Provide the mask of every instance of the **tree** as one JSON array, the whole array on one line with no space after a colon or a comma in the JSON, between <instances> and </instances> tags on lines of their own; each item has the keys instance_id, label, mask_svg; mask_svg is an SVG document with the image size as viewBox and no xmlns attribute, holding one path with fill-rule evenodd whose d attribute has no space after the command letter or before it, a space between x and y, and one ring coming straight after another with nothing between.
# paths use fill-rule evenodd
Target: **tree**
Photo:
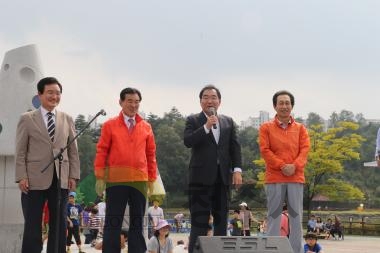
<instances>
[{"instance_id":1,"label":"tree","mask_svg":"<svg viewBox=\"0 0 380 253\"><path fill-rule=\"evenodd\" d=\"M324 124L324 120L321 116L316 113L312 112L311 111L308 115L308 118L306 120L306 126L317 125Z\"/></svg>"},{"instance_id":2,"label":"tree","mask_svg":"<svg viewBox=\"0 0 380 253\"><path fill-rule=\"evenodd\" d=\"M338 127L329 129L325 132L320 131L321 125L314 125L310 127L309 132L311 144L311 149L308 156L308 162L305 171L305 177L306 181L304 198L307 210L310 214L311 200L317 194L321 194L326 196L331 200L337 201L358 200L364 200L364 193L358 188L345 181L338 179L338 175L344 171L343 162L354 159L359 160L360 156L358 151L362 143L365 139L361 136L355 133L359 126L355 123L346 121L337 123Z\"/></svg>"},{"instance_id":3,"label":"tree","mask_svg":"<svg viewBox=\"0 0 380 253\"><path fill-rule=\"evenodd\" d=\"M331 128L336 127L339 120L338 117L339 117L337 113L334 111L330 116L329 120L329 124L328 127Z\"/></svg>"},{"instance_id":4,"label":"tree","mask_svg":"<svg viewBox=\"0 0 380 253\"><path fill-rule=\"evenodd\" d=\"M353 112L346 110L342 110L338 116L338 121L346 121L355 122L355 117Z\"/></svg>"}]
</instances>

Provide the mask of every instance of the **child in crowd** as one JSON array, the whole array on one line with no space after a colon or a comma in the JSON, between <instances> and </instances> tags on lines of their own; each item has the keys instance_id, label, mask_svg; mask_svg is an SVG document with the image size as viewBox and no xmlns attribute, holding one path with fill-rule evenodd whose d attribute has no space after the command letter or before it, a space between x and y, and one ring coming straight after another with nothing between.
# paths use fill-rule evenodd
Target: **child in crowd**
<instances>
[{"instance_id":1,"label":"child in crowd","mask_svg":"<svg viewBox=\"0 0 380 253\"><path fill-rule=\"evenodd\" d=\"M307 228L307 232L315 232L316 230L316 224L315 215L312 214L310 217L309 221L308 219Z\"/></svg>"},{"instance_id":2,"label":"child in crowd","mask_svg":"<svg viewBox=\"0 0 380 253\"><path fill-rule=\"evenodd\" d=\"M68 234L67 235L67 252L70 252L70 248L71 244L72 236L74 236L77 246L79 250L79 253L84 253L81 249L81 243L80 232L79 228L82 222L82 210L83 212L81 205L75 203L76 192L70 192L68 200L67 209Z\"/></svg>"},{"instance_id":3,"label":"child in crowd","mask_svg":"<svg viewBox=\"0 0 380 253\"><path fill-rule=\"evenodd\" d=\"M304 245L304 253L323 253L322 251L322 247L317 242L317 235L313 233L308 233L305 235L305 239L306 243Z\"/></svg>"},{"instance_id":4,"label":"child in crowd","mask_svg":"<svg viewBox=\"0 0 380 253\"><path fill-rule=\"evenodd\" d=\"M91 211L91 213L89 221L89 226L91 238L91 245L92 247L95 246L96 240L99 232L101 221L101 219L98 214L98 209L96 208L92 208Z\"/></svg>"},{"instance_id":5,"label":"child in crowd","mask_svg":"<svg viewBox=\"0 0 380 253\"><path fill-rule=\"evenodd\" d=\"M234 236L241 236L242 232L242 222L240 218L240 211L238 210L234 210L233 218L230 222L230 228L232 228L231 235Z\"/></svg>"}]
</instances>

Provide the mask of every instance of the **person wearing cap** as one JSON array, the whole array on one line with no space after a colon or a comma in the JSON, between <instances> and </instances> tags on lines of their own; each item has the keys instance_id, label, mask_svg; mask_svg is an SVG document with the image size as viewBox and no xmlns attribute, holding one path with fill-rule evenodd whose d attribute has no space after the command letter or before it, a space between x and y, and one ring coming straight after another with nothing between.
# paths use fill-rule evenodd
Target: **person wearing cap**
<instances>
[{"instance_id":1,"label":"person wearing cap","mask_svg":"<svg viewBox=\"0 0 380 253\"><path fill-rule=\"evenodd\" d=\"M308 233L305 235L305 239L306 243L304 245L304 253L323 253L321 245L317 243L317 235L313 233Z\"/></svg>"},{"instance_id":2,"label":"person wearing cap","mask_svg":"<svg viewBox=\"0 0 380 253\"><path fill-rule=\"evenodd\" d=\"M156 229L153 236L149 239L147 247L149 253L173 253L173 249L174 247L172 239L169 236L169 232L171 228L169 224L166 220L160 219L157 224Z\"/></svg>"},{"instance_id":3,"label":"person wearing cap","mask_svg":"<svg viewBox=\"0 0 380 253\"><path fill-rule=\"evenodd\" d=\"M100 137L97 145L94 166L94 172L96 179L95 189L99 196L103 195L104 189L106 198L105 223L103 230L103 253L120 253L120 248L119 237L123 222L127 204L129 207L129 230L128 251L135 253L146 253L146 243L143 235L144 217L146 209L146 203L148 196L148 191L151 193L153 189L153 184L157 177L156 147L154 135L151 125L141 116L138 113L139 108L142 98L140 91L136 88L128 87L120 91L119 105L122 107L119 115L108 120L103 124Z\"/></svg>"},{"instance_id":4,"label":"person wearing cap","mask_svg":"<svg viewBox=\"0 0 380 253\"><path fill-rule=\"evenodd\" d=\"M54 252L58 247L58 253L64 253L66 249L66 210L69 191L75 190L77 181L80 177L80 163L76 141L72 142L76 134L74 121L71 116L57 109L62 96L62 85L55 77L44 77L37 84L38 99L41 104L39 108L22 114L17 125L16 136L15 167L15 180L20 190L22 211L24 218L24 226L21 253L40 253L43 248L41 237L42 231L42 215L44 203L48 199L48 208L50 213L47 252ZM63 153L63 159L60 176L58 161L52 162L54 158L62 148L66 147L68 143L71 143ZM41 172L47 165L48 167L45 171Z\"/></svg>"},{"instance_id":5,"label":"person wearing cap","mask_svg":"<svg viewBox=\"0 0 380 253\"><path fill-rule=\"evenodd\" d=\"M242 183L242 169L241 147L237 137L237 126L231 117L217 113L221 102L221 94L218 88L213 85L207 85L201 89L199 94L200 104L202 112L188 116L186 120L184 132L184 144L187 148L191 148L191 156L189 164L189 181L188 189L191 226L189 249L189 253L193 252L194 246L198 236L206 236L208 229L208 219L211 214L214 218L213 234L216 236L225 236L227 232L228 214L229 209L228 204L229 192L233 186L237 189Z\"/></svg>"},{"instance_id":6,"label":"person wearing cap","mask_svg":"<svg viewBox=\"0 0 380 253\"><path fill-rule=\"evenodd\" d=\"M283 204L286 200L289 216L290 229L289 240L294 253L303 253L303 231L302 227L303 205L303 200L305 177L304 170L307 162L307 158L310 147L310 139L306 128L303 124L296 122L291 115L295 100L292 93L282 90L275 93L272 98L273 107L276 112L274 119L264 123L260 126L259 133L259 145L261 155L265 162L265 189L267 201L268 217L268 236L280 236L280 230L281 216Z\"/></svg>"},{"instance_id":7,"label":"person wearing cap","mask_svg":"<svg viewBox=\"0 0 380 253\"><path fill-rule=\"evenodd\" d=\"M240 215L239 213L240 218L243 223L243 227L241 231L242 232L241 235L244 236L250 236L251 234L250 229L252 221L258 222L253 216L253 215L248 206L246 202L241 202L243 203L239 204L240 208Z\"/></svg>"},{"instance_id":8,"label":"person wearing cap","mask_svg":"<svg viewBox=\"0 0 380 253\"><path fill-rule=\"evenodd\" d=\"M75 203L76 193L74 192L70 192L69 195L67 207L67 220L68 224L67 235L66 244L67 248L66 252L70 252L70 248L72 240L72 236L74 236L79 252L80 253L84 253L81 248L82 244L80 236L80 227L82 224L82 218L83 210L81 206L81 205Z\"/></svg>"}]
</instances>

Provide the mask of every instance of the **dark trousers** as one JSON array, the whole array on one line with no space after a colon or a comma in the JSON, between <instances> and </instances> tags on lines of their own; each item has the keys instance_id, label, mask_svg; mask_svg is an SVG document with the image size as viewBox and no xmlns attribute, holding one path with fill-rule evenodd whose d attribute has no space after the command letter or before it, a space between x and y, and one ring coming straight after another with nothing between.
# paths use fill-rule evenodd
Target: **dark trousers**
<instances>
[{"instance_id":1,"label":"dark trousers","mask_svg":"<svg viewBox=\"0 0 380 253\"><path fill-rule=\"evenodd\" d=\"M96 240L99 232L99 229L90 229L90 235L91 241L89 242L92 242Z\"/></svg>"},{"instance_id":2,"label":"dark trousers","mask_svg":"<svg viewBox=\"0 0 380 253\"><path fill-rule=\"evenodd\" d=\"M24 225L24 231L22 245L22 253L41 253L42 249L42 219L43 207L46 200L48 200L49 216L49 229L47 251L49 253L53 253L55 250L56 233L57 221L57 178L54 172L54 175L51 186L45 190L29 190L28 194L21 193L21 203L25 222ZM60 192L61 196L60 215L59 233L58 237L59 247L59 253L65 253L66 251L65 247L66 241L66 210L68 191L67 189L61 189Z\"/></svg>"},{"instance_id":3,"label":"dark trousers","mask_svg":"<svg viewBox=\"0 0 380 253\"><path fill-rule=\"evenodd\" d=\"M214 235L217 236L225 236L227 228L228 206L228 186L224 185L219 174L216 181L213 185L189 185L189 199L191 219L191 227L189 247L189 253L193 252L198 236L206 236L209 228L209 220L210 214L213 215Z\"/></svg>"},{"instance_id":4,"label":"dark trousers","mask_svg":"<svg viewBox=\"0 0 380 253\"><path fill-rule=\"evenodd\" d=\"M129 221L128 244L128 251L135 253L145 253L147 248L143 234L143 222L146 204L146 198L140 191L133 187L121 185L119 186L106 187L106 210L105 223L103 235L103 253L120 253L121 249L120 244L120 235L126 206L128 203L130 214Z\"/></svg>"},{"instance_id":5,"label":"dark trousers","mask_svg":"<svg viewBox=\"0 0 380 253\"><path fill-rule=\"evenodd\" d=\"M72 227L68 227L68 231L66 245L69 246L71 245L72 237L73 235L75 239L77 245L81 245L81 240L80 236L79 225L73 225Z\"/></svg>"}]
</instances>

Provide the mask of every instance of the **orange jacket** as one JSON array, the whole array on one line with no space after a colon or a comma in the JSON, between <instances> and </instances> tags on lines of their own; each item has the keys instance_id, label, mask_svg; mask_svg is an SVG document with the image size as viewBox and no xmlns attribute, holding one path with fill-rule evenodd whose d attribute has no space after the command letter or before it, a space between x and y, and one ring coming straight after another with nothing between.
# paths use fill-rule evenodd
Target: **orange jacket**
<instances>
[{"instance_id":1,"label":"orange jacket","mask_svg":"<svg viewBox=\"0 0 380 253\"><path fill-rule=\"evenodd\" d=\"M307 155L310 148L310 143L308 134L305 126L299 123L295 122L293 118L291 118L290 122L285 129L282 128L277 118L265 123L260 127L259 134L260 151L262 156L265 161L266 165L265 183L305 183L304 168L307 162ZM280 169L286 164L294 164L296 168L295 173L291 176L285 176Z\"/></svg>"},{"instance_id":2,"label":"orange jacket","mask_svg":"<svg viewBox=\"0 0 380 253\"><path fill-rule=\"evenodd\" d=\"M130 134L127 126L124 121L124 116L121 111L119 116L106 121L103 125L100 138L97 145L97 149L94 166L95 166L95 174L96 178L104 179L108 182L125 182L148 181L155 181L157 169L156 158L156 147L153 132L150 125L138 115L135 116L136 124Z\"/></svg>"}]
</instances>

